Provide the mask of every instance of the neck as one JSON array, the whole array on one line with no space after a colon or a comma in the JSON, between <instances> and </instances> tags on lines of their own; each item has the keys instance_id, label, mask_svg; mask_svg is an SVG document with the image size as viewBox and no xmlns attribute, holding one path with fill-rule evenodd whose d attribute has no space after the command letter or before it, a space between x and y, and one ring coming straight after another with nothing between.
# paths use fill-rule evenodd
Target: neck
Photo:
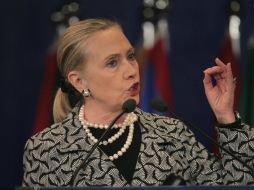
<instances>
[{"instance_id":1,"label":"neck","mask_svg":"<svg viewBox=\"0 0 254 190\"><path fill-rule=\"evenodd\" d=\"M106 107L108 106L101 104L100 105L98 104L90 101L86 101L84 105L84 116L87 121L100 124L109 124L123 111L120 109L110 109ZM124 114L118 121L117 123L122 123L124 120L126 116L126 114Z\"/></svg>"}]
</instances>

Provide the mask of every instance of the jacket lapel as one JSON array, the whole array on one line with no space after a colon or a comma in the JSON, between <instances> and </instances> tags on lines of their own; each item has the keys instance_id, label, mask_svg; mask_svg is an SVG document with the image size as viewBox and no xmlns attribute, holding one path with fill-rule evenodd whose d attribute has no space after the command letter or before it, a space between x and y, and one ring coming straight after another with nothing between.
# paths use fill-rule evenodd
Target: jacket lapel
<instances>
[{"instance_id":1,"label":"jacket lapel","mask_svg":"<svg viewBox=\"0 0 254 190\"><path fill-rule=\"evenodd\" d=\"M162 185L165 180L169 175L173 173L173 168L176 162L175 161L163 147L158 144L167 141L168 139L163 138L163 134L160 134L156 129L157 125L154 121L154 117L150 114L144 115L146 114L138 109L137 113L139 116L139 124L141 128L142 138L140 153L138 157L136 168L133 178L132 185L136 186L153 185Z\"/></svg>"},{"instance_id":2,"label":"jacket lapel","mask_svg":"<svg viewBox=\"0 0 254 190\"><path fill-rule=\"evenodd\" d=\"M72 176L74 172L79 166L92 148L94 144L86 134L78 118L78 111L73 110L75 111L70 118L65 121L61 127L61 134L64 135L64 139L60 144L59 148L56 150L58 154L59 159L59 163L55 169L57 174L56 176L57 180L61 183L61 186L68 186ZM109 160L108 156L99 148L96 148L87 161L85 167L80 170L75 180L75 186L125 186L128 184L122 175L121 175L116 167L113 162Z\"/></svg>"}]
</instances>

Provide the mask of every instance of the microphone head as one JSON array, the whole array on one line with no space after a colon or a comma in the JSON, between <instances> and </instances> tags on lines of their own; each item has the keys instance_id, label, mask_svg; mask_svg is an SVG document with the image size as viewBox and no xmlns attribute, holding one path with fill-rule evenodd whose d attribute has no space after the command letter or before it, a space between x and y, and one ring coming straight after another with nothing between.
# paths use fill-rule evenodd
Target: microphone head
<instances>
[{"instance_id":1,"label":"microphone head","mask_svg":"<svg viewBox=\"0 0 254 190\"><path fill-rule=\"evenodd\" d=\"M135 110L136 106L136 101L133 99L129 99L125 101L122 106L122 110L127 113L133 112Z\"/></svg>"},{"instance_id":2,"label":"microphone head","mask_svg":"<svg viewBox=\"0 0 254 190\"><path fill-rule=\"evenodd\" d=\"M151 107L157 111L160 112L166 112L168 111L168 107L164 101L160 99L152 99L150 102Z\"/></svg>"}]
</instances>

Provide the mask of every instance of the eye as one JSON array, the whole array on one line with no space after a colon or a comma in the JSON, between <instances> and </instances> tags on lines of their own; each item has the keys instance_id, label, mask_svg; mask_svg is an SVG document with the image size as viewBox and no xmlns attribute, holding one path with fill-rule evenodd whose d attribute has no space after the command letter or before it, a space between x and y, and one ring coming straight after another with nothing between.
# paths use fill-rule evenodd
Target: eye
<instances>
[{"instance_id":1,"label":"eye","mask_svg":"<svg viewBox=\"0 0 254 190\"><path fill-rule=\"evenodd\" d=\"M113 59L115 60L111 60L106 63L106 67L113 68L117 66L117 60Z\"/></svg>"},{"instance_id":2,"label":"eye","mask_svg":"<svg viewBox=\"0 0 254 190\"><path fill-rule=\"evenodd\" d=\"M132 61L136 60L135 53L133 52L128 55L128 60Z\"/></svg>"}]
</instances>

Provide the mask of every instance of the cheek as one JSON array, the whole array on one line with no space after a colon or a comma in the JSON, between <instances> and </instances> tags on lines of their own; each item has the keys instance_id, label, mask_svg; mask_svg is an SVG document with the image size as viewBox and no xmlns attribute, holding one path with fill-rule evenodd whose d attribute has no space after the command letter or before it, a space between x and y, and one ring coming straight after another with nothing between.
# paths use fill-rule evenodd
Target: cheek
<instances>
[{"instance_id":1,"label":"cheek","mask_svg":"<svg viewBox=\"0 0 254 190\"><path fill-rule=\"evenodd\" d=\"M101 71L96 70L96 72L90 72L90 76L88 79L88 87L95 96L103 98L100 96L111 96L114 100L114 98L117 99L121 98L125 93L128 87L128 85L124 84L123 73L121 70L117 71L118 72Z\"/></svg>"},{"instance_id":2,"label":"cheek","mask_svg":"<svg viewBox=\"0 0 254 190\"><path fill-rule=\"evenodd\" d=\"M115 93L119 93L119 94L124 91L124 87L122 81L118 79L112 79L112 81L108 81L110 82L106 84L113 90L111 91L114 91Z\"/></svg>"},{"instance_id":3,"label":"cheek","mask_svg":"<svg viewBox=\"0 0 254 190\"><path fill-rule=\"evenodd\" d=\"M101 77L103 78L98 78L92 82L94 83L92 85L91 83L91 88L96 91L99 92L111 95L121 94L122 91L124 91L124 89L123 85L122 80L121 80L117 77Z\"/></svg>"}]
</instances>

